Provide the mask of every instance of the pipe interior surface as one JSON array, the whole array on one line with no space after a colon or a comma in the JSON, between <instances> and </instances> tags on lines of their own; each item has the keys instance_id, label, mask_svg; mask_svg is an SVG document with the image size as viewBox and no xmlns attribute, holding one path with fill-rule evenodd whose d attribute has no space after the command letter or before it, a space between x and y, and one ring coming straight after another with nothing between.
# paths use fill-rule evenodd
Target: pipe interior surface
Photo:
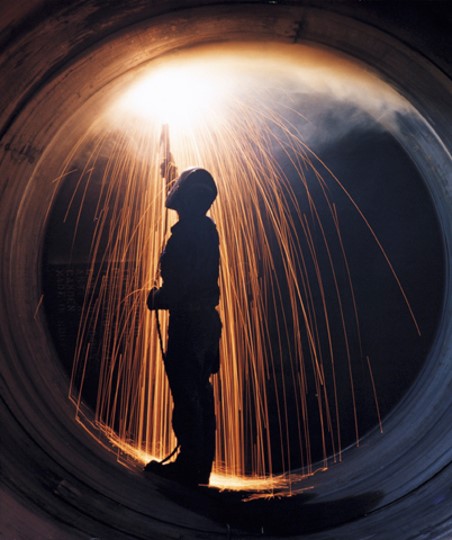
<instances>
[{"instance_id":1,"label":"pipe interior surface","mask_svg":"<svg viewBox=\"0 0 452 540\"><path fill-rule=\"evenodd\" d=\"M311 529L293 528L288 532L318 539L364 538L369 532L388 538L397 523L399 539L417 538L423 528L427 538L446 538L452 529L451 457L452 389L452 296L450 292L452 233L452 182L450 161L452 109L447 61L434 49L434 61L406 43L406 30L401 29L402 40L384 30L384 16L362 11L360 20L346 2L342 10L320 2L252 3L230 2L219 4L161 1L157 7L137 0L111 3L104 9L96 1L69 2L65 8L43 0L16 7L8 1L3 8L7 24L0 36L6 53L0 65L2 110L0 114L1 151L1 282L2 322L1 326L2 472L3 495L14 515L1 515L1 527L25 539L33 526L37 538L47 538L52 530L62 538L196 538L203 532L210 538L230 537L230 524L216 520L207 508L212 502L199 496L198 507L183 490L175 497L163 481L150 482L137 471L118 465L115 456L97 444L76 422L67 395L67 376L57 359L42 307L41 257L49 210L56 187L46 176L45 166L56 169L70 152L73 141L87 129L96 110L97 99L105 99L120 77L132 79L149 61L171 52L213 42L250 42L307 43L340 52L369 66L413 105L418 114L404 123L406 150L427 185L436 210L443 237L445 276L442 312L435 339L422 370L412 387L385 421L384 437L375 432L365 437L360 447L346 450L343 461L312 482L316 498L305 504L318 518ZM370 510L341 523L330 518L336 507L328 503L368 493L380 494ZM79 110L72 138L58 140L62 129ZM290 500L280 502L269 510L283 516L293 511ZM254 536L239 519L233 527L237 537ZM256 507L252 518L258 520L262 507ZM278 537L278 529L270 529L269 536ZM50 153L57 143L58 153Z\"/></svg>"}]
</instances>

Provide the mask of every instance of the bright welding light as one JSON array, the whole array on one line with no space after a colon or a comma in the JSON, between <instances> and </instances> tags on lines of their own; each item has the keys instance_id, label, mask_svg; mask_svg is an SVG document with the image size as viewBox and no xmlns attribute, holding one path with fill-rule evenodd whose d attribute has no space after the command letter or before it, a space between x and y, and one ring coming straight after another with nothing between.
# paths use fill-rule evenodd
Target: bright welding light
<instances>
[{"instance_id":1,"label":"bright welding light","mask_svg":"<svg viewBox=\"0 0 452 540\"><path fill-rule=\"evenodd\" d=\"M222 88L216 75L211 73L206 73L206 69L197 68L192 66L182 67L171 66L159 68L133 85L121 98L119 104L121 111L148 120L154 120L160 123L168 123L173 127L186 127L198 122L208 115L213 106L218 103Z\"/></svg>"}]
</instances>

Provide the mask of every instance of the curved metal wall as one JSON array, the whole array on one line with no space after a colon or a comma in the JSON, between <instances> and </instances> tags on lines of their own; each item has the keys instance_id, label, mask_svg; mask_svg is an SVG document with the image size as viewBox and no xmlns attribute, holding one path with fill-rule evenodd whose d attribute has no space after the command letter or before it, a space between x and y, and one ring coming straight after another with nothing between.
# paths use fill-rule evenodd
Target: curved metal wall
<instances>
[{"instance_id":1,"label":"curved metal wall","mask_svg":"<svg viewBox=\"0 0 452 540\"><path fill-rule=\"evenodd\" d=\"M317 516L311 527L295 527L289 532L310 534L312 538L446 538L452 531L451 499L452 350L450 272L452 236L451 119L451 84L446 57L441 55L441 36L431 37L438 27L427 20L423 35L418 33L425 8L419 9L418 18L373 6L358 9L352 2L338 5L315 2L230 2L224 3L163 1L154 6L138 0L111 2L106 7L93 0L68 2L65 6L38 0L20 6L8 1L2 5L2 57L0 67L1 200L1 301L2 497L5 502L0 521L7 537L43 538L147 538L242 537L246 515L242 507L218 517L208 506L219 502L200 495L191 500L185 492L175 499L163 482L152 482L133 471L118 466L113 456L98 445L75 422L67 398L67 388L49 336L40 303L40 256L48 206L54 191L39 164L61 161L72 141L62 140L58 156L46 153L64 123L96 94L101 95L119 75L134 71L149 60L171 50L218 40L270 40L289 43L298 41L328 46L358 59L375 69L414 105L421 116L408 125L407 150L428 184L444 234L447 265L444 309L438 335L424 369L413 388L387 420L384 438L367 438L359 452L352 449L339 468L315 484L316 500L298 507L283 502L266 509L280 516L306 511ZM356 498L357 511L337 519L338 501ZM358 506L361 494L379 493L370 508ZM82 120L73 130L84 130ZM411 22L414 27L400 25L401 21ZM259 521L259 507L252 516Z\"/></svg>"}]
</instances>

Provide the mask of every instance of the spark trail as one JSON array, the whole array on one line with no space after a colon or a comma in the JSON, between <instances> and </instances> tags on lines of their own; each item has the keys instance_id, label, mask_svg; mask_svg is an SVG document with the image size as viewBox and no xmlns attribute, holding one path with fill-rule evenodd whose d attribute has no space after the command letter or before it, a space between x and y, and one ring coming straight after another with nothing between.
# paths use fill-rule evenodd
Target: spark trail
<instances>
[{"instance_id":1,"label":"spark trail","mask_svg":"<svg viewBox=\"0 0 452 540\"><path fill-rule=\"evenodd\" d=\"M305 143L296 123L267 106L265 100L237 100L219 111L213 111L195 126L172 130L172 150L179 170L196 163L211 171L218 184L219 196L210 212L219 229L221 256L221 302L219 307L223 325L220 374L214 378L217 422L217 453L214 466L216 475L263 479L268 488L280 473L313 474L313 454L319 467L327 467L330 460L340 460L343 448L341 431L344 402L352 403L356 443L359 439L360 405L356 398L354 366L365 358L371 376L370 360L361 349L359 313L334 193L341 192L369 230L369 241L377 241L384 257L390 261L361 211L336 177ZM165 194L159 174L160 123L129 123L106 130L102 121L80 143L86 157L78 185L88 198L92 182L97 182L96 228L90 248L90 268L70 386L70 397L76 406L78 419L95 437L107 436L121 451L143 461L166 456L175 445L170 422L171 400L163 366L155 321L145 307L146 292L152 287L166 230L164 202ZM94 371L97 382L97 402L93 419L83 406L83 395L87 374ZM339 396L337 370L348 373L346 387ZM381 422L373 378L375 417ZM160 324L165 332L168 317L164 313ZM410 310L402 285L396 280ZM64 166L73 168L72 158Z\"/></svg>"}]
</instances>

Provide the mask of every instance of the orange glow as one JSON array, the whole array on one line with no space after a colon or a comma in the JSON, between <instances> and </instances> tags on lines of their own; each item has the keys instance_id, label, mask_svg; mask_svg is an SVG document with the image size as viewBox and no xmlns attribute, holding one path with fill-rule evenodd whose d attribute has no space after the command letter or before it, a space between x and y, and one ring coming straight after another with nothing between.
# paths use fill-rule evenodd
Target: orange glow
<instances>
[{"instance_id":1,"label":"orange glow","mask_svg":"<svg viewBox=\"0 0 452 540\"><path fill-rule=\"evenodd\" d=\"M207 72L202 64L185 66L175 62L174 65L167 65L155 69L149 74L139 79L129 90L124 93L114 106L119 117L124 114L160 124L167 123L182 129L187 129L214 108L219 106L225 94L230 90L229 85L217 70L211 69Z\"/></svg>"},{"instance_id":2,"label":"orange glow","mask_svg":"<svg viewBox=\"0 0 452 540\"><path fill-rule=\"evenodd\" d=\"M208 108L205 96L196 123L182 116L183 123L171 130L172 153L180 170L196 163L211 171L218 184L219 196L211 211L219 229L221 253L221 316L223 323L220 374L214 378L217 422L217 451L211 483L225 488L258 491L268 495L290 494L295 485L314 473L311 435L314 424L321 434L322 460L316 467L324 470L342 455L341 410L336 377L337 361L348 362L350 398L353 403L357 444L359 407L355 394L350 341L360 341L358 311L337 209L328 192L333 184L347 194L352 210L359 215L386 259L414 318L401 284L370 224L337 178L304 142L303 134L276 113L259 92L249 100L235 97L220 109ZM161 248L168 232L165 223L164 193L159 170L160 120L120 124L111 121L112 110L80 142L80 148L90 148L78 187L87 192L94 170L99 175L100 189L95 233L91 247L91 270L85 298L69 394L76 408L78 420L99 440L106 436L120 452L140 462L164 458L176 444L171 427L171 399L164 371L155 321L145 307L146 292L154 285ZM83 410L82 395L93 352L92 335L103 323L101 348L93 354L99 363L98 396L94 421ZM295 186L272 156L276 147L297 171ZM284 474L273 473L271 439L278 438ZM333 236L325 231L318 205L324 204L336 230ZM330 306L325 292L327 279L333 283L335 303ZM285 428L295 415L298 433L289 435ZM338 283L337 267L346 267L346 285ZM340 320L340 337L331 332L332 318ZM300 456L301 465L294 475L293 452ZM160 324L165 332L168 314L160 312ZM308 410L308 400L315 394L316 411ZM339 339L346 354L340 361L337 351ZM137 102L142 112L146 105L134 95L126 98ZM380 424L376 389L372 378L376 409ZM308 387L308 372L313 374L313 387ZM101 261L107 270L103 273L98 270ZM284 278L278 281L276 266ZM277 434L270 418L276 418ZM163 100L154 95L157 105ZM320 309L314 298L320 298Z\"/></svg>"}]
</instances>

